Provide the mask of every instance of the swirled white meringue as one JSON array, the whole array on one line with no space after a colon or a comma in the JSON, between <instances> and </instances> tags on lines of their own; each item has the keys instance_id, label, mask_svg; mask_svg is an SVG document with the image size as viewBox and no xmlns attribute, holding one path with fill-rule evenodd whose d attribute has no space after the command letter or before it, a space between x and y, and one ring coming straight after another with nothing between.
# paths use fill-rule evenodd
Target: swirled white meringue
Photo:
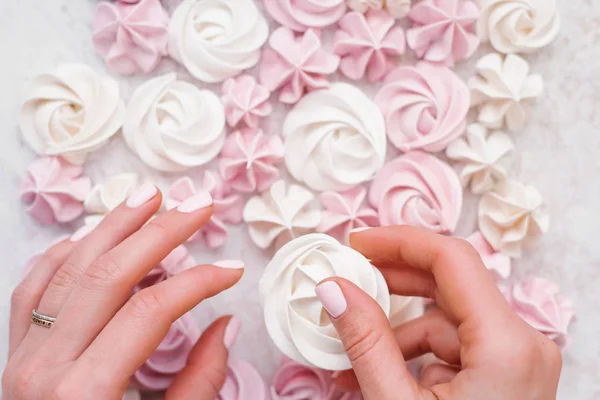
<instances>
[{"instance_id":1,"label":"swirled white meringue","mask_svg":"<svg viewBox=\"0 0 600 400\"><path fill-rule=\"evenodd\" d=\"M555 0L483 0L477 28L479 36L485 41L489 41L497 51L504 53L532 52L549 44L558 34L560 27L560 20Z\"/></svg>"},{"instance_id":2,"label":"swirled white meringue","mask_svg":"<svg viewBox=\"0 0 600 400\"><path fill-rule=\"evenodd\" d=\"M99 148L121 128L125 111L125 105L121 98L118 83L111 78L99 75L91 68L82 64L61 64L52 74L44 74L34 77L20 111L20 127L24 140L38 155L59 155L74 164L82 164L89 153Z\"/></svg>"},{"instance_id":3,"label":"swirled white meringue","mask_svg":"<svg viewBox=\"0 0 600 400\"><path fill-rule=\"evenodd\" d=\"M99 215L101 216L107 214L118 206L132 194L138 186L138 176L134 173L125 173L116 175L110 177L100 184L96 184L92 189L84 203L84 207L87 212Z\"/></svg>"},{"instance_id":4,"label":"swirled white meringue","mask_svg":"<svg viewBox=\"0 0 600 400\"><path fill-rule=\"evenodd\" d=\"M189 168L206 164L218 155L223 146L225 139L224 129L225 125L225 117L224 108L218 97L212 91L202 90L189 83L176 80L175 72L148 80L135 91L129 103L126 120L123 129L125 139L130 148L146 163L156 169L163 171L181 171Z\"/></svg>"},{"instance_id":5,"label":"swirled white meringue","mask_svg":"<svg viewBox=\"0 0 600 400\"><path fill-rule=\"evenodd\" d=\"M245 69L253 67L258 61L260 57L260 48L266 41L268 37L268 24L252 0L183 0L173 13L169 27L169 51L172 57L182 63L193 76L202 81L210 83L221 82L238 74Z\"/></svg>"},{"instance_id":6,"label":"swirled white meringue","mask_svg":"<svg viewBox=\"0 0 600 400\"><path fill-rule=\"evenodd\" d=\"M372 178L384 162L386 151L386 139L384 118L377 105L356 87L343 83L332 84L329 89L316 91L305 96L291 111L284 122L283 133L285 140L285 164L294 178L305 183L314 190L334 190L338 191L348 189Z\"/></svg>"},{"instance_id":7,"label":"swirled white meringue","mask_svg":"<svg viewBox=\"0 0 600 400\"><path fill-rule=\"evenodd\" d=\"M352 367L336 331L315 292L316 285L324 279L334 276L342 277L351 281L379 303L387 316L390 309L390 297L386 283L379 271L371 265L365 257L351 248L342 245L330 236L322 234L309 234L296 239L288 243L277 252L267 267L259 284L259 289L264 306L265 320L268 332L274 342L285 355L302 364L330 370L345 370Z\"/></svg>"}]
</instances>

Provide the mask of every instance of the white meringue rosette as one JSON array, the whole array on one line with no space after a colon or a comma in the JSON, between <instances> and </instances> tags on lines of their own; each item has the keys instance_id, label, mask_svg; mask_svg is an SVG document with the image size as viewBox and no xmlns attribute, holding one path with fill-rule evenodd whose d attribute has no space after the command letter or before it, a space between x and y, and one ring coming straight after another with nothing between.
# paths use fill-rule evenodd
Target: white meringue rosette
<instances>
[{"instance_id":1,"label":"white meringue rosette","mask_svg":"<svg viewBox=\"0 0 600 400\"><path fill-rule=\"evenodd\" d=\"M172 16L169 27L169 51L172 57L184 65L191 75L204 82L213 83L224 81L257 64L260 57L260 49L268 37L268 26L266 20L257 8L253 0L183 0L175 10Z\"/></svg>"},{"instance_id":2,"label":"white meringue rosette","mask_svg":"<svg viewBox=\"0 0 600 400\"><path fill-rule=\"evenodd\" d=\"M390 298L387 285L381 273L363 256L352 248L344 246L328 235L320 234L309 234L293 240L279 250L267 267L259 284L259 289L264 308L266 326L270 336L280 350L288 357L304 365L330 370L343 370L350 369L351 365L338 334L329 317L315 293L316 285L324 279L337 276L347 279L355 284L379 303L387 317L390 310Z\"/></svg>"},{"instance_id":3,"label":"white meringue rosette","mask_svg":"<svg viewBox=\"0 0 600 400\"><path fill-rule=\"evenodd\" d=\"M148 165L160 171L175 172L206 164L218 155L224 144L225 138L225 117L224 108L218 96L207 90L201 90L187 82L177 80L174 72L149 80L136 89L129 103L126 120L123 127L123 133L128 146Z\"/></svg>"},{"instance_id":4,"label":"white meringue rosette","mask_svg":"<svg viewBox=\"0 0 600 400\"><path fill-rule=\"evenodd\" d=\"M134 173L126 173L115 175L105 180L103 183L95 185L84 202L84 207L87 212L98 215L103 215L107 214L118 206L132 194L138 186L138 176ZM86 224L94 219L89 216L86 219Z\"/></svg>"},{"instance_id":5,"label":"white meringue rosette","mask_svg":"<svg viewBox=\"0 0 600 400\"><path fill-rule=\"evenodd\" d=\"M537 50L549 44L558 34L560 27L560 19L557 9L556 0L482 0L481 5L481 11L477 26L479 36L485 41L489 41L496 50L503 53L529 53Z\"/></svg>"},{"instance_id":6,"label":"white meringue rosette","mask_svg":"<svg viewBox=\"0 0 600 400\"><path fill-rule=\"evenodd\" d=\"M293 239L314 229L319 225L321 216L320 210L309 208L315 197L308 189L298 185L286 185L285 181L281 180L276 182L260 196L255 196L248 200L243 212L243 219L248 225L250 237L259 248L266 249L274 243L276 248Z\"/></svg>"},{"instance_id":7,"label":"white meringue rosette","mask_svg":"<svg viewBox=\"0 0 600 400\"><path fill-rule=\"evenodd\" d=\"M514 131L521 129L525 124L531 108L530 103L536 98L543 94L544 87L542 76L535 74L529 74L529 65L526 60L514 54L510 54L505 57L497 53L491 53L482 57L477 63L476 67L478 75L469 80L469 86L471 90L471 105L479 107L479 113L478 118L479 122L491 128L500 129L506 124L509 130Z\"/></svg>"},{"instance_id":8,"label":"white meringue rosette","mask_svg":"<svg viewBox=\"0 0 600 400\"><path fill-rule=\"evenodd\" d=\"M372 178L384 163L386 151L385 121L379 107L359 89L349 84L338 83L333 85L328 89L315 91L305 96L289 113L284 123L283 132L285 139L285 162L288 169L295 179L305 183L314 190L330 190L339 191L349 189Z\"/></svg>"},{"instance_id":9,"label":"white meringue rosette","mask_svg":"<svg viewBox=\"0 0 600 400\"><path fill-rule=\"evenodd\" d=\"M347 0L347 4L352 10L364 13L371 9L381 10L382 9L386 11L395 18L398 19L407 15L411 7L411 0Z\"/></svg>"},{"instance_id":10,"label":"white meringue rosette","mask_svg":"<svg viewBox=\"0 0 600 400\"><path fill-rule=\"evenodd\" d=\"M549 215L540 193L533 186L527 186L515 181L507 180L497 184L494 189L483 196L480 201L478 215L479 230L493 248L511 257L520 258L524 247L531 244L548 230L550 221Z\"/></svg>"},{"instance_id":11,"label":"white meringue rosette","mask_svg":"<svg viewBox=\"0 0 600 400\"><path fill-rule=\"evenodd\" d=\"M109 77L100 75L90 67L82 64L61 64L53 73L36 76L33 80L20 111L20 130L25 141L38 155L59 155L74 164L82 165L89 153L98 149L121 128L125 112L125 108L117 82Z\"/></svg>"},{"instance_id":12,"label":"white meringue rosette","mask_svg":"<svg viewBox=\"0 0 600 400\"><path fill-rule=\"evenodd\" d=\"M447 157L458 162L460 166L460 177L464 188L469 185L473 194L482 194L492 189L496 182L507 179L509 163L509 156L515 148L513 141L507 134L501 131L494 131L489 134L486 127L480 124L475 123L467 126L466 135L457 139L449 144L446 150Z\"/></svg>"}]
</instances>

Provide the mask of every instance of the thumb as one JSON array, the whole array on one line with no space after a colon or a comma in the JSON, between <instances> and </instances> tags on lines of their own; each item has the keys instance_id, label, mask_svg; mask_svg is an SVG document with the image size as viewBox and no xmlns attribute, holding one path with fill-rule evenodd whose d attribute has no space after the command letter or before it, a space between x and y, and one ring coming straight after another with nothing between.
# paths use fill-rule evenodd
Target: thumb
<instances>
[{"instance_id":1,"label":"thumb","mask_svg":"<svg viewBox=\"0 0 600 400\"><path fill-rule=\"evenodd\" d=\"M333 278L321 282L316 288L316 293L327 312L340 337L358 380L363 395L366 400L373 399L381 400L394 399L415 400L424 398L421 389L410 374L395 339L386 316L376 301L352 283L342 278Z\"/></svg>"}]
</instances>

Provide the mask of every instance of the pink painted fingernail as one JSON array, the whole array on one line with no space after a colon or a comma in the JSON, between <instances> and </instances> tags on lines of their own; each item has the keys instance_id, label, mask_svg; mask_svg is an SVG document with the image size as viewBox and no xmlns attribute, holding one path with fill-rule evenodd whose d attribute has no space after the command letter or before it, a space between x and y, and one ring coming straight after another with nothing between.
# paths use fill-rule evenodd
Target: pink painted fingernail
<instances>
[{"instance_id":1,"label":"pink painted fingernail","mask_svg":"<svg viewBox=\"0 0 600 400\"><path fill-rule=\"evenodd\" d=\"M244 267L244 263L240 260L219 260L221 261L214 262L213 265L223 268L232 269L243 269Z\"/></svg>"},{"instance_id":2,"label":"pink painted fingernail","mask_svg":"<svg viewBox=\"0 0 600 400\"><path fill-rule=\"evenodd\" d=\"M242 324L240 320L236 317L232 316L226 328L224 335L224 346L228 349L234 344L238 336Z\"/></svg>"},{"instance_id":3,"label":"pink painted fingernail","mask_svg":"<svg viewBox=\"0 0 600 400\"><path fill-rule=\"evenodd\" d=\"M76 242L81 240L84 238L91 232L95 229L96 225L92 224L87 224L80 228L72 235L70 239L72 242Z\"/></svg>"},{"instance_id":4,"label":"pink painted fingernail","mask_svg":"<svg viewBox=\"0 0 600 400\"><path fill-rule=\"evenodd\" d=\"M147 202L151 199L156 195L158 191L155 185L148 183L146 183L139 188L127 199L126 203L127 207L131 208L135 208L139 207Z\"/></svg>"},{"instance_id":5,"label":"pink painted fingernail","mask_svg":"<svg viewBox=\"0 0 600 400\"><path fill-rule=\"evenodd\" d=\"M187 199L177 207L177 211L185 213L190 213L210 206L213 202L212 197L208 191L202 190L191 197Z\"/></svg>"},{"instance_id":6,"label":"pink painted fingernail","mask_svg":"<svg viewBox=\"0 0 600 400\"><path fill-rule=\"evenodd\" d=\"M341 289L337 283L333 281L326 281L316 287L316 294L324 307L333 318L337 318L345 312L347 308L347 302Z\"/></svg>"},{"instance_id":7,"label":"pink painted fingernail","mask_svg":"<svg viewBox=\"0 0 600 400\"><path fill-rule=\"evenodd\" d=\"M371 229L371 227L360 227L358 228L353 229L349 232L352 234L362 232Z\"/></svg>"}]
</instances>

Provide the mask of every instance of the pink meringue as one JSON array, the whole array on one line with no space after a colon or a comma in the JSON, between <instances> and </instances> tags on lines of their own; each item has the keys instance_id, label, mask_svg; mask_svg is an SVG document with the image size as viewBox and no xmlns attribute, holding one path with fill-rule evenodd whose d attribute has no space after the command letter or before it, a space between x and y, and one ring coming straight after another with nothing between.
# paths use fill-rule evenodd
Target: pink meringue
<instances>
[{"instance_id":1,"label":"pink meringue","mask_svg":"<svg viewBox=\"0 0 600 400\"><path fill-rule=\"evenodd\" d=\"M167 12L163 8L159 0L141 0L136 4L100 2L96 7L93 22L93 42L96 50L105 61L108 67L115 72L126 75L134 74L139 72L148 73L155 69L162 57L167 55L167 38L169 19Z\"/></svg>"},{"instance_id":2,"label":"pink meringue","mask_svg":"<svg viewBox=\"0 0 600 400\"><path fill-rule=\"evenodd\" d=\"M453 66L455 62L469 58L476 50L480 41L475 31L475 23L479 14L478 6L473 1L455 0L426 0L415 5L407 15L412 22L412 28L407 31L407 40L409 47L415 51L419 57L431 62L441 63L448 66Z\"/></svg>"},{"instance_id":3,"label":"pink meringue","mask_svg":"<svg viewBox=\"0 0 600 400\"><path fill-rule=\"evenodd\" d=\"M303 32L310 28L322 28L333 24L339 20L344 14L346 10L346 0L264 0L264 4L267 11L271 17L284 26L293 30Z\"/></svg>"},{"instance_id":4,"label":"pink meringue","mask_svg":"<svg viewBox=\"0 0 600 400\"><path fill-rule=\"evenodd\" d=\"M268 47L263 50L262 58L259 75L260 81L272 92L280 88L279 100L284 103L292 104L297 102L302 96L306 90L311 90L327 88L329 83L325 76L336 71L340 60L338 56L329 53L322 49L320 37L315 31L311 30L297 36L289 29L280 27L271 34Z\"/></svg>"},{"instance_id":5,"label":"pink meringue","mask_svg":"<svg viewBox=\"0 0 600 400\"><path fill-rule=\"evenodd\" d=\"M135 373L133 377L139 387L144 390L157 391L164 390L168 388L176 376L186 365L189 354L195 344L200 336L200 331L193 317L189 314L184 314L181 318L174 322L163 340L154 352L142 366Z\"/></svg>"},{"instance_id":6,"label":"pink meringue","mask_svg":"<svg viewBox=\"0 0 600 400\"><path fill-rule=\"evenodd\" d=\"M133 292L136 292L159 283L175 275L193 267L197 265L192 255L189 254L188 250L184 245L180 245L173 250L169 255L162 260L162 262L150 271L143 280L137 284Z\"/></svg>"},{"instance_id":7,"label":"pink meringue","mask_svg":"<svg viewBox=\"0 0 600 400\"><path fill-rule=\"evenodd\" d=\"M269 188L279 177L279 170L275 165L283 162L284 152L283 143L279 136L266 136L261 129L246 128L229 135L226 140L222 152L219 166L221 175L227 184L237 191L248 193L257 191L261 192Z\"/></svg>"},{"instance_id":8,"label":"pink meringue","mask_svg":"<svg viewBox=\"0 0 600 400\"><path fill-rule=\"evenodd\" d=\"M270 115L272 111L272 105L268 100L270 95L270 91L262 85L258 84L255 78L250 75L243 75L236 78L232 78L226 81L223 86L221 98L225 108L226 117L228 124L232 127L236 126L241 120L249 127L254 128L258 127L260 118Z\"/></svg>"},{"instance_id":9,"label":"pink meringue","mask_svg":"<svg viewBox=\"0 0 600 400\"><path fill-rule=\"evenodd\" d=\"M72 221L83 213L83 203L91 189L91 182L89 178L82 176L84 171L81 167L72 165L62 159L54 157L38 158L28 167L27 174L21 183L20 192L21 201L27 206L28 213L39 222L43 224L64 223Z\"/></svg>"},{"instance_id":10,"label":"pink meringue","mask_svg":"<svg viewBox=\"0 0 600 400\"><path fill-rule=\"evenodd\" d=\"M568 343L568 328L575 316L574 306L571 300L560 294L557 285L543 278L532 278L523 282L512 285L504 290L505 297L515 312L528 323L537 330L544 334L563 349Z\"/></svg>"},{"instance_id":11,"label":"pink meringue","mask_svg":"<svg viewBox=\"0 0 600 400\"><path fill-rule=\"evenodd\" d=\"M258 372L252 365L245 361L237 360L230 360L225 382L216 400L268 400L268 395L266 385Z\"/></svg>"},{"instance_id":12,"label":"pink meringue","mask_svg":"<svg viewBox=\"0 0 600 400\"><path fill-rule=\"evenodd\" d=\"M349 236L351 230L357 228L379 226L379 220L377 212L373 209L367 206L363 205L367 192L365 188L359 186L344 192L336 192L330 191L322 192L319 197L321 203L325 209L321 215L321 222L317 228L317 232L326 233L343 243L347 245Z\"/></svg>"},{"instance_id":13,"label":"pink meringue","mask_svg":"<svg viewBox=\"0 0 600 400\"><path fill-rule=\"evenodd\" d=\"M509 279L511 272L511 258L501 253L496 251L487 241L481 232L477 231L468 237L466 240L471 243L478 252L484 264L489 271L491 271L496 279Z\"/></svg>"},{"instance_id":14,"label":"pink meringue","mask_svg":"<svg viewBox=\"0 0 600 400\"><path fill-rule=\"evenodd\" d=\"M386 165L380 170L372 184L369 194L370 205L378 209L381 226L396 225L410 225L422 227L440 233L450 233L454 231L461 213L463 193L461 183L456 173L448 164L429 154L418 151L413 151L397 158Z\"/></svg>"},{"instance_id":15,"label":"pink meringue","mask_svg":"<svg viewBox=\"0 0 600 400\"><path fill-rule=\"evenodd\" d=\"M470 105L469 89L465 84L456 74L446 67L433 65L426 62L422 62L413 67L401 66L390 72L375 99L386 119L388 137L394 146L404 152L416 149L422 149L429 152L437 152L442 150L453 140L465 132L466 118Z\"/></svg>"},{"instance_id":16,"label":"pink meringue","mask_svg":"<svg viewBox=\"0 0 600 400\"><path fill-rule=\"evenodd\" d=\"M370 82L380 81L394 67L388 56L399 56L405 52L405 38L403 29L399 26L395 26L395 19L389 14L382 10L370 10L364 15L358 12L351 12L347 14L339 21L340 29L335 33L333 52L341 57L340 71L349 78L355 80L362 79L366 72Z\"/></svg>"},{"instance_id":17,"label":"pink meringue","mask_svg":"<svg viewBox=\"0 0 600 400\"><path fill-rule=\"evenodd\" d=\"M240 196L231 194L229 186L223 183L220 177L212 171L205 171L203 179L202 188L210 193L213 199L214 209L210 221L188 240L196 240L201 236L209 248L216 248L222 246L225 242L227 238L227 227L225 223L237 224L241 223L244 204ZM188 198L194 195L197 191L193 182L189 177L182 177L174 182L168 192L166 203L167 208L171 209L176 207Z\"/></svg>"}]
</instances>

